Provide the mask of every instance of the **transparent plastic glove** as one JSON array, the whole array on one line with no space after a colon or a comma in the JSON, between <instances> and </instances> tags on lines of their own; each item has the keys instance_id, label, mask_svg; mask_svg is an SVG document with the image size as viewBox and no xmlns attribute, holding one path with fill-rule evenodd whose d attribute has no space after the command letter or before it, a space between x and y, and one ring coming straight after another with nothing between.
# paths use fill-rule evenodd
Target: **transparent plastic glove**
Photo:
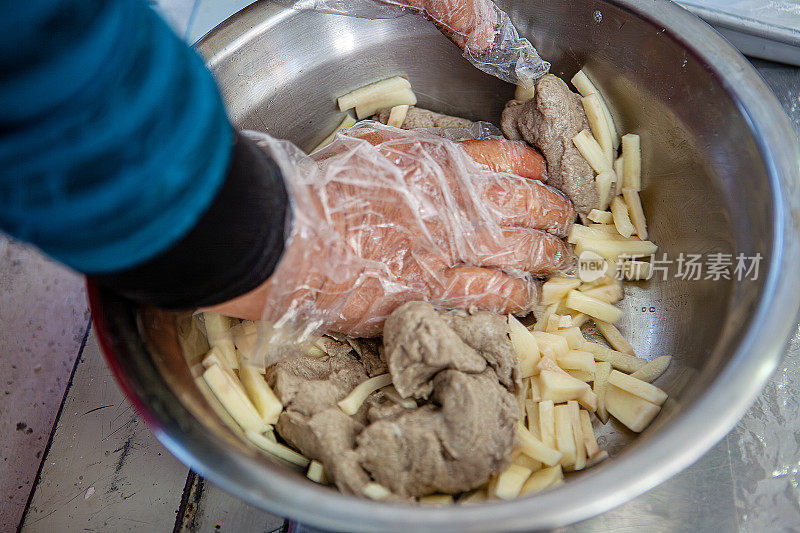
<instances>
[{"instance_id":1,"label":"transparent plastic glove","mask_svg":"<svg viewBox=\"0 0 800 533\"><path fill-rule=\"evenodd\" d=\"M213 309L224 314L269 322L295 330L336 332L355 337L378 336L388 315L405 302L421 299L446 308L477 308L502 313L527 313L538 301L538 286L534 274L546 275L567 267L571 255L561 238L569 231L575 217L573 206L563 194L540 181L545 167L541 155L523 143L496 138L458 143L424 131L404 131L371 121L341 132L333 144L309 157L286 141L278 141L264 134L248 133L280 164L287 183L292 204L291 232L277 269L266 283L254 291ZM491 166L520 173L528 177L490 170ZM470 154L478 154L485 165L474 161Z\"/></svg>"},{"instance_id":2,"label":"transparent plastic glove","mask_svg":"<svg viewBox=\"0 0 800 533\"><path fill-rule=\"evenodd\" d=\"M550 64L542 59L528 39L521 37L506 13L498 8L492 0L283 0L284 4L300 10L311 10L367 18L391 18L399 16L410 10L425 16L435 23L444 34L463 50L465 58L482 71L508 82L531 87L534 81L549 72Z\"/></svg>"}]
</instances>

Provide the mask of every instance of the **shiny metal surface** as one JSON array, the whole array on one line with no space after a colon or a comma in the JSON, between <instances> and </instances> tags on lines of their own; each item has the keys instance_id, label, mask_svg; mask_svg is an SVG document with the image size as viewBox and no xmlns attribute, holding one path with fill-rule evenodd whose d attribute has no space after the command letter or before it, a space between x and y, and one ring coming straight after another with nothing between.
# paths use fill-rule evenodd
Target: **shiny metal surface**
<instances>
[{"instance_id":1,"label":"shiny metal surface","mask_svg":"<svg viewBox=\"0 0 800 533\"><path fill-rule=\"evenodd\" d=\"M522 32L534 35L539 50L555 64L555 73L570 75L583 64L607 92L622 130L641 132L646 150L644 199L654 238L668 254L726 251L764 256L760 280L742 283L658 281L630 290L626 299L628 324L637 348L648 355L674 354L676 363L660 383L673 396L654 426L622 452L626 438L610 443L614 458L551 492L515 501L464 508L433 509L368 502L347 497L279 468L241 443L197 392L175 341L174 316L149 311L139 316L148 347L142 345L135 328L136 312L125 302L93 289L92 302L100 338L115 373L171 452L228 491L259 507L329 529L366 530L527 530L559 526L591 517L633 498L694 462L728 432L749 406L779 362L798 308L796 197L799 155L788 122L772 95L745 60L703 23L671 3L647 1L573 3L566 1L506 3ZM433 28L419 19L369 21L286 11L264 2L248 7L198 44L216 74L236 124L291 139L308 149L340 121L333 104L335 97L363 84L394 74L407 74L420 96L420 104L437 110L495 121L512 89L473 70Z\"/></svg>"}]
</instances>

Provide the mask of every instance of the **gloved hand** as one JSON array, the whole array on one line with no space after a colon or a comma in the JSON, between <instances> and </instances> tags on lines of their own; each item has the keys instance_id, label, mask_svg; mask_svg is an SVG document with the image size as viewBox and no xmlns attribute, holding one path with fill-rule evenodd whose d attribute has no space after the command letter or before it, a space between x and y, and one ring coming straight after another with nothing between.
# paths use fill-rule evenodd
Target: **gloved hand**
<instances>
[{"instance_id":1,"label":"gloved hand","mask_svg":"<svg viewBox=\"0 0 800 533\"><path fill-rule=\"evenodd\" d=\"M576 218L572 205L564 195L540 181L546 168L541 155L523 143L495 138L457 143L424 131L404 131L371 122L350 129L310 159L288 142L253 133L259 143L281 165L292 202L291 230L282 259L270 279L258 289L212 309L226 315L315 329L320 328L357 337L378 336L388 314L407 301L422 300L448 308L474 307L501 313L527 313L538 299L537 283L531 273L547 275L565 267L570 255L562 240ZM494 172L491 168L525 175Z\"/></svg>"}]
</instances>

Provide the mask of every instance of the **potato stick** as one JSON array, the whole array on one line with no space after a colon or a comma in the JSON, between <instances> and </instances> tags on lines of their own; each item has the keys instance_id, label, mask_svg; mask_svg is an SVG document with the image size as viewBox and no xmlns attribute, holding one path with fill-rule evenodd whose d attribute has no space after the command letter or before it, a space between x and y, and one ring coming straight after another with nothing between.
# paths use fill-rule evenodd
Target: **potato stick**
<instances>
[{"instance_id":1,"label":"potato stick","mask_svg":"<svg viewBox=\"0 0 800 533\"><path fill-rule=\"evenodd\" d=\"M340 130L351 127L356 124L356 120L351 116L348 113L338 126L322 141L310 152L312 154L318 151L332 143L335 139L336 135Z\"/></svg>"},{"instance_id":2,"label":"potato stick","mask_svg":"<svg viewBox=\"0 0 800 533\"><path fill-rule=\"evenodd\" d=\"M613 231L606 228L602 228L586 226L579 224L574 224L567 238L568 242L572 244L577 244L580 242L598 240L626 242L633 242L640 243L640 239L627 239L621 236L613 225L609 226Z\"/></svg>"},{"instance_id":3,"label":"potato stick","mask_svg":"<svg viewBox=\"0 0 800 533\"><path fill-rule=\"evenodd\" d=\"M516 498L519 494L523 485L531 475L532 471L522 466L512 463L503 472L499 474L494 490L494 494L497 498L508 500Z\"/></svg>"},{"instance_id":4,"label":"potato stick","mask_svg":"<svg viewBox=\"0 0 800 533\"><path fill-rule=\"evenodd\" d=\"M584 313L594 318L613 323L619 320L622 316L621 310L608 303L576 290L572 290L568 295L566 301L566 306L570 309Z\"/></svg>"},{"instance_id":5,"label":"potato stick","mask_svg":"<svg viewBox=\"0 0 800 533\"><path fill-rule=\"evenodd\" d=\"M563 337L553 333L535 331L532 334L536 341L542 358L550 358L555 361L559 355L562 355L569 351L569 346L567 340Z\"/></svg>"},{"instance_id":6,"label":"potato stick","mask_svg":"<svg viewBox=\"0 0 800 533\"><path fill-rule=\"evenodd\" d=\"M633 134L628 134L622 137L622 148L624 157L623 162L623 188L631 188L637 191L641 191L641 158L640 139L639 135Z\"/></svg>"},{"instance_id":7,"label":"potato stick","mask_svg":"<svg viewBox=\"0 0 800 533\"><path fill-rule=\"evenodd\" d=\"M557 362L560 367L565 370L573 370L585 372L592 374L596 371L596 365L593 354L589 352L573 350L571 350L566 354L558 358Z\"/></svg>"},{"instance_id":8,"label":"potato stick","mask_svg":"<svg viewBox=\"0 0 800 533\"><path fill-rule=\"evenodd\" d=\"M610 373L612 368L610 363L606 362L598 362L596 368L593 389L598 399L598 407L596 411L598 417L604 424L608 422L608 413L605 404L605 394Z\"/></svg>"},{"instance_id":9,"label":"potato stick","mask_svg":"<svg viewBox=\"0 0 800 533\"><path fill-rule=\"evenodd\" d=\"M460 498L458 502L460 504L467 505L480 503L484 502L487 498L487 491L484 489L478 489Z\"/></svg>"},{"instance_id":10,"label":"potato stick","mask_svg":"<svg viewBox=\"0 0 800 533\"><path fill-rule=\"evenodd\" d=\"M309 465L307 473L307 477L311 480L321 484L329 484L329 479L323 465L318 461L312 460Z\"/></svg>"},{"instance_id":11,"label":"potato stick","mask_svg":"<svg viewBox=\"0 0 800 533\"><path fill-rule=\"evenodd\" d=\"M527 417L527 428L531 433L532 435L541 440L539 421L539 401L526 400L525 405Z\"/></svg>"},{"instance_id":12,"label":"potato stick","mask_svg":"<svg viewBox=\"0 0 800 533\"><path fill-rule=\"evenodd\" d=\"M533 472L540 470L542 467L542 463L531 458L521 452L512 457L512 463L523 467L527 468Z\"/></svg>"},{"instance_id":13,"label":"potato stick","mask_svg":"<svg viewBox=\"0 0 800 533\"><path fill-rule=\"evenodd\" d=\"M644 430L657 415L660 411L660 407L638 396L633 395L614 386L609 384L606 391L606 407L609 413L631 430L638 433Z\"/></svg>"},{"instance_id":14,"label":"potato stick","mask_svg":"<svg viewBox=\"0 0 800 533\"><path fill-rule=\"evenodd\" d=\"M381 390L388 399L393 402L407 409L413 409L417 407L416 401L412 398L403 398L392 384L388 386L381 389Z\"/></svg>"},{"instance_id":15,"label":"potato stick","mask_svg":"<svg viewBox=\"0 0 800 533\"><path fill-rule=\"evenodd\" d=\"M650 278L652 265L648 262L643 261L631 260L632 261L627 261L622 264L622 272L625 279L629 281L646 280Z\"/></svg>"},{"instance_id":16,"label":"potato stick","mask_svg":"<svg viewBox=\"0 0 800 533\"><path fill-rule=\"evenodd\" d=\"M520 448L522 452L533 459L541 462L549 466L553 466L560 463L562 457L562 453L555 449L546 445L540 440L535 437L523 426L519 423L517 426L517 434L520 440Z\"/></svg>"},{"instance_id":17,"label":"potato stick","mask_svg":"<svg viewBox=\"0 0 800 533\"><path fill-rule=\"evenodd\" d=\"M515 91L515 95L514 99L520 101L527 101L532 99L535 95L535 87L532 83L528 89L523 85L517 84Z\"/></svg>"},{"instance_id":18,"label":"potato stick","mask_svg":"<svg viewBox=\"0 0 800 533\"><path fill-rule=\"evenodd\" d=\"M521 377L525 378L534 375L536 366L540 358L540 351L535 337L515 318L510 314L508 315L509 335L512 344L520 363Z\"/></svg>"},{"instance_id":19,"label":"potato stick","mask_svg":"<svg viewBox=\"0 0 800 533\"><path fill-rule=\"evenodd\" d=\"M425 496L419 498L419 503L425 505L442 506L447 505L451 505L454 503L454 499L452 495L448 494L433 494Z\"/></svg>"},{"instance_id":20,"label":"potato stick","mask_svg":"<svg viewBox=\"0 0 800 533\"><path fill-rule=\"evenodd\" d=\"M600 450L598 454L593 457L591 457L587 463L587 468L592 467L605 460L609 458L608 452L604 450Z\"/></svg>"},{"instance_id":21,"label":"potato stick","mask_svg":"<svg viewBox=\"0 0 800 533\"><path fill-rule=\"evenodd\" d=\"M387 373L369 379L356 386L350 394L342 400L337 403L342 411L349 415L355 414L359 409L368 396L379 389L391 384L391 375Z\"/></svg>"},{"instance_id":22,"label":"potato stick","mask_svg":"<svg viewBox=\"0 0 800 533\"><path fill-rule=\"evenodd\" d=\"M671 356L661 356L652 360L638 370L631 374L631 376L646 382L651 383L660 377L667 369L671 361Z\"/></svg>"},{"instance_id":23,"label":"potato stick","mask_svg":"<svg viewBox=\"0 0 800 533\"><path fill-rule=\"evenodd\" d=\"M246 438L253 444L259 448L274 456L304 469L309 465L310 460L287 446L278 443L253 430L246 430Z\"/></svg>"},{"instance_id":24,"label":"potato stick","mask_svg":"<svg viewBox=\"0 0 800 533\"><path fill-rule=\"evenodd\" d=\"M576 445L571 421L569 405L555 405L555 428L556 442L558 451L562 453L562 458L560 464L565 468L569 468L574 466L576 461Z\"/></svg>"},{"instance_id":25,"label":"potato stick","mask_svg":"<svg viewBox=\"0 0 800 533\"><path fill-rule=\"evenodd\" d=\"M558 307L558 303L553 304L548 306L545 310L541 317L537 317L537 321L533 329L534 332L545 332L548 321L549 316L555 313Z\"/></svg>"},{"instance_id":26,"label":"potato stick","mask_svg":"<svg viewBox=\"0 0 800 533\"><path fill-rule=\"evenodd\" d=\"M638 193L635 189L627 188L622 188L622 195L627 206L631 221L636 230L637 235L641 240L646 240L648 236L646 220L640 198Z\"/></svg>"},{"instance_id":27,"label":"potato stick","mask_svg":"<svg viewBox=\"0 0 800 533\"><path fill-rule=\"evenodd\" d=\"M544 305L549 305L560 302L566 296L569 291L578 287L582 282L576 278L556 278L551 278L542 285L541 298L541 303Z\"/></svg>"},{"instance_id":28,"label":"potato stick","mask_svg":"<svg viewBox=\"0 0 800 533\"><path fill-rule=\"evenodd\" d=\"M563 481L563 472L560 464L552 467L546 468L532 474L524 484L520 492L520 496L528 494L540 492L547 489L555 486Z\"/></svg>"},{"instance_id":29,"label":"potato stick","mask_svg":"<svg viewBox=\"0 0 800 533\"><path fill-rule=\"evenodd\" d=\"M392 127L401 128L407 116L410 105L398 105L391 108L389 117L387 121L387 125Z\"/></svg>"},{"instance_id":30,"label":"potato stick","mask_svg":"<svg viewBox=\"0 0 800 533\"><path fill-rule=\"evenodd\" d=\"M609 384L613 385L622 390L639 397L659 406L665 402L668 396L663 390L651 384L615 370L613 370L609 377Z\"/></svg>"},{"instance_id":31,"label":"potato stick","mask_svg":"<svg viewBox=\"0 0 800 533\"><path fill-rule=\"evenodd\" d=\"M538 376L532 376L530 379L530 399L536 402L541 401L541 395L539 383Z\"/></svg>"},{"instance_id":32,"label":"potato stick","mask_svg":"<svg viewBox=\"0 0 800 533\"><path fill-rule=\"evenodd\" d=\"M624 256L630 259L641 257L647 257L655 254L658 248L655 244L650 241L643 241L638 239L624 240L614 240L610 239L606 240L590 240L586 239L580 241L575 248L575 252L578 256L586 251L592 251L608 259L615 259L620 256Z\"/></svg>"},{"instance_id":33,"label":"potato stick","mask_svg":"<svg viewBox=\"0 0 800 533\"><path fill-rule=\"evenodd\" d=\"M621 235L626 238L630 237L636 230L630 218L628 208L625 202L619 197L615 197L611 203L611 210L615 226L620 234Z\"/></svg>"},{"instance_id":34,"label":"potato stick","mask_svg":"<svg viewBox=\"0 0 800 533\"><path fill-rule=\"evenodd\" d=\"M574 144L583 157L596 172L600 174L613 171L611 161L608 160L602 149L589 130L581 130L573 139Z\"/></svg>"},{"instance_id":35,"label":"potato stick","mask_svg":"<svg viewBox=\"0 0 800 533\"><path fill-rule=\"evenodd\" d=\"M590 318L589 316L583 313L573 312L572 317L573 326L580 327L584 325Z\"/></svg>"},{"instance_id":36,"label":"potato stick","mask_svg":"<svg viewBox=\"0 0 800 533\"><path fill-rule=\"evenodd\" d=\"M614 149L611 135L602 106L599 95L597 94L591 94L581 99L583 107L589 123L592 134L602 149L607 158L613 162L614 158Z\"/></svg>"},{"instance_id":37,"label":"potato stick","mask_svg":"<svg viewBox=\"0 0 800 533\"><path fill-rule=\"evenodd\" d=\"M571 401L566 405L568 406L570 418L576 450L576 458L573 470L582 470L586 464L586 451L583 438L580 420L580 409L577 401Z\"/></svg>"},{"instance_id":38,"label":"potato stick","mask_svg":"<svg viewBox=\"0 0 800 533\"><path fill-rule=\"evenodd\" d=\"M580 398L584 393L590 389L587 383L569 376L565 371L557 372L549 370L542 370L539 377L540 381L542 399L560 403Z\"/></svg>"},{"instance_id":39,"label":"potato stick","mask_svg":"<svg viewBox=\"0 0 800 533\"><path fill-rule=\"evenodd\" d=\"M263 420L254 406L245 393L241 385L237 385L233 378L218 365L212 365L201 375L216 397L236 422L245 430L253 430L260 433L265 431L268 426Z\"/></svg>"},{"instance_id":40,"label":"potato stick","mask_svg":"<svg viewBox=\"0 0 800 533\"><path fill-rule=\"evenodd\" d=\"M624 183L624 154L618 157L615 161L613 166L614 170L617 180L614 185L614 196L618 196L621 194Z\"/></svg>"},{"instance_id":41,"label":"potato stick","mask_svg":"<svg viewBox=\"0 0 800 533\"><path fill-rule=\"evenodd\" d=\"M366 497L373 500L380 501L387 499L391 496L391 492L384 486L374 482L370 482L365 485L362 489L362 494Z\"/></svg>"},{"instance_id":42,"label":"potato stick","mask_svg":"<svg viewBox=\"0 0 800 533\"><path fill-rule=\"evenodd\" d=\"M613 350L599 344L591 342L586 342L582 348L582 350L593 353L596 361L602 361L610 363L613 367L624 372L635 372L647 364L647 360L627 354Z\"/></svg>"},{"instance_id":43,"label":"potato stick","mask_svg":"<svg viewBox=\"0 0 800 533\"><path fill-rule=\"evenodd\" d=\"M612 284L603 285L580 291L586 295L611 304L614 304L622 300L624 296L623 288L621 284L614 283Z\"/></svg>"},{"instance_id":44,"label":"potato stick","mask_svg":"<svg viewBox=\"0 0 800 533\"><path fill-rule=\"evenodd\" d=\"M601 451L597 443L592 424L589 412L581 410L579 414L584 446L588 459L590 460L598 455Z\"/></svg>"},{"instance_id":45,"label":"potato stick","mask_svg":"<svg viewBox=\"0 0 800 533\"><path fill-rule=\"evenodd\" d=\"M613 349L629 355L636 356L636 354L633 348L618 329L613 324L599 320L595 320L595 324L597 328Z\"/></svg>"},{"instance_id":46,"label":"potato stick","mask_svg":"<svg viewBox=\"0 0 800 533\"><path fill-rule=\"evenodd\" d=\"M567 341L568 347L572 350L579 349L586 341L581 332L580 328L576 326L572 326L572 327L561 329L556 332L557 335L564 337ZM572 323L572 318L569 316L570 323Z\"/></svg>"},{"instance_id":47,"label":"potato stick","mask_svg":"<svg viewBox=\"0 0 800 533\"><path fill-rule=\"evenodd\" d=\"M238 369L238 357L236 356L235 347L230 329L230 319L218 313L210 312L203 312L203 315L209 346L219 348L222 357L229 366L234 369Z\"/></svg>"},{"instance_id":48,"label":"potato stick","mask_svg":"<svg viewBox=\"0 0 800 533\"><path fill-rule=\"evenodd\" d=\"M555 448L554 409L554 402L550 401L542 401L538 403L539 413L539 432L541 436L541 440L544 445L550 448Z\"/></svg>"},{"instance_id":49,"label":"potato stick","mask_svg":"<svg viewBox=\"0 0 800 533\"><path fill-rule=\"evenodd\" d=\"M567 374L576 379L586 382L586 383L594 381L594 373L590 373L585 371L577 370L566 370Z\"/></svg>"},{"instance_id":50,"label":"potato stick","mask_svg":"<svg viewBox=\"0 0 800 533\"><path fill-rule=\"evenodd\" d=\"M358 103L365 100L374 99L380 95L400 89L411 89L411 83L406 79L400 76L396 76L388 79L381 80L354 90L338 98L339 110L344 111L356 107Z\"/></svg>"},{"instance_id":51,"label":"potato stick","mask_svg":"<svg viewBox=\"0 0 800 533\"><path fill-rule=\"evenodd\" d=\"M612 170L607 172L602 172L597 175L595 179L596 187L598 191L599 204L602 209L606 209L609 205L610 199L610 193L614 182L617 178Z\"/></svg>"},{"instance_id":52,"label":"potato stick","mask_svg":"<svg viewBox=\"0 0 800 533\"><path fill-rule=\"evenodd\" d=\"M581 95L585 97L591 94L597 94L600 98L604 113L606 117L606 122L612 137L614 149L617 149L620 145L620 141L613 118L603 96L596 87L590 80L582 69L575 75L571 81Z\"/></svg>"},{"instance_id":53,"label":"potato stick","mask_svg":"<svg viewBox=\"0 0 800 533\"><path fill-rule=\"evenodd\" d=\"M607 211L601 211L597 209L592 209L587 216L588 219L599 224L607 225L613 223L613 217L611 213Z\"/></svg>"},{"instance_id":54,"label":"potato stick","mask_svg":"<svg viewBox=\"0 0 800 533\"><path fill-rule=\"evenodd\" d=\"M276 424L283 409L283 406L280 400L266 382L258 367L245 364L240 367L239 374L242 383L250 399L265 423L270 424Z\"/></svg>"},{"instance_id":55,"label":"potato stick","mask_svg":"<svg viewBox=\"0 0 800 533\"><path fill-rule=\"evenodd\" d=\"M356 116L359 120L367 118L374 114L381 109L393 107L401 105L417 105L417 98L414 92L408 88L403 88L385 92L385 93L367 99L361 100L355 106Z\"/></svg>"}]
</instances>

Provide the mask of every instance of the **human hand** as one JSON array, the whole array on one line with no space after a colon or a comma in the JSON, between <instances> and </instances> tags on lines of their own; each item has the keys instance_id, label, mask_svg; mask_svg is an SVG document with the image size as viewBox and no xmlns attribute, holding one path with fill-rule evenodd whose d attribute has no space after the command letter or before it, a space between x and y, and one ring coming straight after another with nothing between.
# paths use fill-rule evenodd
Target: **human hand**
<instances>
[{"instance_id":1,"label":"human hand","mask_svg":"<svg viewBox=\"0 0 800 533\"><path fill-rule=\"evenodd\" d=\"M269 280L254 291L212 309L230 316L324 329L357 337L380 335L385 318L406 301L423 300L445 308L476 308L502 313L526 313L538 301L538 288L534 275L548 275L566 267L570 254L562 240L576 218L573 206L563 194L542 183L545 165L541 155L521 142L492 139L456 143L426 132L400 130L369 122L341 134L334 143L308 159L291 145L262 135L258 141L282 167L292 203L293 218L291 232L282 259Z\"/></svg>"}]
</instances>

